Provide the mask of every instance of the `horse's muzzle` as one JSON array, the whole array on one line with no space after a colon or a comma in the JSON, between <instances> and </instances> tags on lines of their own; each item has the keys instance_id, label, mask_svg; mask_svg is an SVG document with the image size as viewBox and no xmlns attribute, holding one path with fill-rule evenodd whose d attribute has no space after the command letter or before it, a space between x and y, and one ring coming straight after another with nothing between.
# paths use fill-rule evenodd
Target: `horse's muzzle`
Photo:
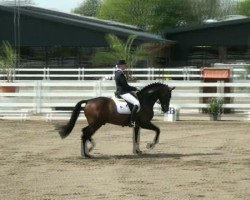
<instances>
[{"instance_id":1,"label":"horse's muzzle","mask_svg":"<svg viewBox=\"0 0 250 200\"><path fill-rule=\"evenodd\" d=\"M162 111L165 113L169 111L169 106L165 105L162 106Z\"/></svg>"}]
</instances>

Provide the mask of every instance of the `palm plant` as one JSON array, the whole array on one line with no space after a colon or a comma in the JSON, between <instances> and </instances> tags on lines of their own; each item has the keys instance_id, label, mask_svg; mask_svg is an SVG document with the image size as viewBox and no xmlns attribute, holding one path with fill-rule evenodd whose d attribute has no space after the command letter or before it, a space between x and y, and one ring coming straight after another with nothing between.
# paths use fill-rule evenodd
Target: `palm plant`
<instances>
[{"instance_id":1,"label":"palm plant","mask_svg":"<svg viewBox=\"0 0 250 200\"><path fill-rule=\"evenodd\" d=\"M12 82L13 80L13 74L16 63L16 59L17 57L15 51L12 47L9 42L3 42L1 49L0 62L0 69L1 73L5 75L5 77L4 77L7 81L8 82Z\"/></svg>"},{"instance_id":2,"label":"palm plant","mask_svg":"<svg viewBox=\"0 0 250 200\"><path fill-rule=\"evenodd\" d=\"M96 64L113 64L117 62L117 60L122 59L126 60L127 64L127 67L131 69L135 66L137 62L142 60L146 60L150 57L150 53L149 50L145 44L140 45L135 47L134 44L133 46L134 40L138 37L135 35L130 35L125 43L122 39L120 39L116 36L112 34L108 34L105 38L109 45L110 49L110 51L102 52L98 52L94 55L93 59L93 63ZM129 78L131 78L132 72L131 72L129 76Z\"/></svg>"}]
</instances>

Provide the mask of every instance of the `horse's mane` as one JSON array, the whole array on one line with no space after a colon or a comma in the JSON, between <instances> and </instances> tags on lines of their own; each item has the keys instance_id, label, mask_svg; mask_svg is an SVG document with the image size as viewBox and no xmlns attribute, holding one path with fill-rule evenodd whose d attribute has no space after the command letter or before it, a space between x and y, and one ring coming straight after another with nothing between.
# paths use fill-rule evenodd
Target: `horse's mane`
<instances>
[{"instance_id":1,"label":"horse's mane","mask_svg":"<svg viewBox=\"0 0 250 200\"><path fill-rule=\"evenodd\" d=\"M164 86L168 87L168 86L164 84L159 82L154 82L156 83L152 83L148 85L143 88L137 93L138 95L144 93L144 92L156 87Z\"/></svg>"}]
</instances>

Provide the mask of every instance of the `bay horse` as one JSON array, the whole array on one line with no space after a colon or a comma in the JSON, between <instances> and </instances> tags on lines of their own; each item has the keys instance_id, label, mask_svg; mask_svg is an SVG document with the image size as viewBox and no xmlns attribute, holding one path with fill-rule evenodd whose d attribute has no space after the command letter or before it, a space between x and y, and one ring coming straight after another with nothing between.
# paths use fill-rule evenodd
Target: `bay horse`
<instances>
[{"instance_id":1,"label":"bay horse","mask_svg":"<svg viewBox=\"0 0 250 200\"><path fill-rule=\"evenodd\" d=\"M107 123L123 126L128 126L130 117L130 114L122 114L118 113L117 108L115 102L112 98L104 97L98 97L96 98L79 101L74 108L72 112L71 117L67 125L56 127L62 139L68 136L71 132L75 125L77 119L82 109L83 109L89 126L84 127L82 130L81 155L85 158L91 158L89 152L94 149L95 144L92 138L93 134L103 125ZM148 144L146 148L153 148L159 141L160 129L151 122L154 115L153 108L154 104L159 100L161 108L164 113L169 110L169 105L171 97L171 93L174 88L169 87L162 83L151 83L136 93L141 105L140 110L136 114L136 124L133 130L133 154L142 154L142 152L139 148L139 140L140 136L139 132L141 128L147 129L155 131L156 134L153 142ZM91 143L91 147L88 147L87 142ZM85 104L84 108L81 104Z\"/></svg>"}]
</instances>

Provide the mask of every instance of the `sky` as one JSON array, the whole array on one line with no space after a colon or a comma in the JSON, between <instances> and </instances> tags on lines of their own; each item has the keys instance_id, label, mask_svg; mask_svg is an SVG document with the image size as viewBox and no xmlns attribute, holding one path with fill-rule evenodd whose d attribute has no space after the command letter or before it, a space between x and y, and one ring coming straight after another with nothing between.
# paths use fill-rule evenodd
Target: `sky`
<instances>
[{"instance_id":1,"label":"sky","mask_svg":"<svg viewBox=\"0 0 250 200\"><path fill-rule=\"evenodd\" d=\"M34 4L39 7L51 9L66 12L70 13L69 12L76 7L82 2L85 0L33 0Z\"/></svg>"},{"instance_id":2,"label":"sky","mask_svg":"<svg viewBox=\"0 0 250 200\"><path fill-rule=\"evenodd\" d=\"M51 9L60 11L67 12L69 13L72 9L76 8L80 3L84 1L85 0L32 0L35 4L35 5L39 7ZM236 0L234 1L238 1L240 0Z\"/></svg>"}]
</instances>

